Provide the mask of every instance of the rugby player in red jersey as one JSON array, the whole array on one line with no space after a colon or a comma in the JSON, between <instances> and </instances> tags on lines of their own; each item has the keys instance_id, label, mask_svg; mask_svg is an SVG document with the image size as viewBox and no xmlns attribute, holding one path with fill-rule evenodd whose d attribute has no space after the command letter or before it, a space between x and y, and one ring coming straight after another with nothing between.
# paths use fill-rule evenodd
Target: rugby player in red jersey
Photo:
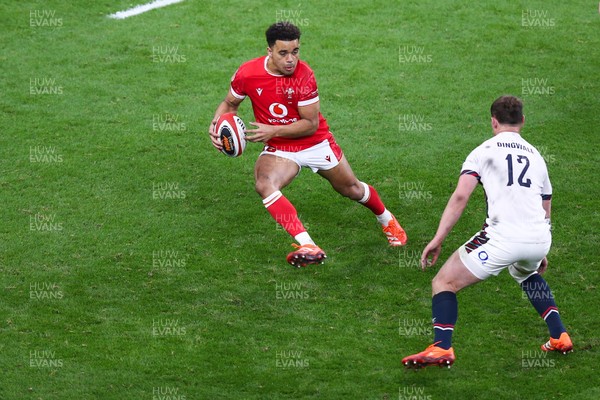
<instances>
[{"instance_id":1,"label":"rugby player in red jersey","mask_svg":"<svg viewBox=\"0 0 600 400\"><path fill-rule=\"evenodd\" d=\"M358 180L329 129L327 122L320 112L319 96L314 73L308 65L299 59L300 41L300 29L289 22L277 22L266 30L267 55L243 63L232 77L230 89L225 98L218 106L208 130L214 147L220 150L222 146L214 127L220 115L229 112L237 112L239 106L246 97L250 97L256 122L250 123L256 128L247 130L247 140L251 142L261 142L265 144L255 166L255 188L268 212L299 244L292 244L296 249L287 256L287 261L295 267L321 263L327 256L314 242L299 219L295 208L281 192L299 173L302 167L306 167L326 178L338 193L362 204L372 211L380 223L391 247L406 245L407 235L391 212L387 210L375 189L371 186Z\"/></svg>"}]
</instances>

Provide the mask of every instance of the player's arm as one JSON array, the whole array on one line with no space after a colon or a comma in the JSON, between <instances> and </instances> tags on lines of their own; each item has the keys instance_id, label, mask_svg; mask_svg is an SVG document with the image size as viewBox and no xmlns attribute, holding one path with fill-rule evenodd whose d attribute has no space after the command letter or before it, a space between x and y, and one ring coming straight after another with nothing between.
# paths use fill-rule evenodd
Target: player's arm
<instances>
[{"instance_id":1,"label":"player's arm","mask_svg":"<svg viewBox=\"0 0 600 400\"><path fill-rule=\"evenodd\" d=\"M542 201L542 206L545 211L545 217L549 224L550 223L551 215L551 196L545 196L545 197ZM548 267L548 262L547 257L544 257L537 271L540 275L546 272L546 271Z\"/></svg>"},{"instance_id":2,"label":"player's arm","mask_svg":"<svg viewBox=\"0 0 600 400\"><path fill-rule=\"evenodd\" d=\"M320 108L319 101L305 106L298 107L300 118L298 121L288 125L269 125L256 122L249 123L257 127L246 132L252 135L245 138L252 142L266 142L274 137L281 137L294 138L312 135L315 133L319 125L319 116Z\"/></svg>"},{"instance_id":3,"label":"player's arm","mask_svg":"<svg viewBox=\"0 0 600 400\"><path fill-rule=\"evenodd\" d=\"M460 177L456 188L450 198L442 215L436 234L429 244L424 248L421 258L421 265L424 270L429 265L433 265L437 260L441 251L441 245L461 216L466 206L473 191L478 183L477 177L469 174L463 174Z\"/></svg>"},{"instance_id":4,"label":"player's arm","mask_svg":"<svg viewBox=\"0 0 600 400\"><path fill-rule=\"evenodd\" d=\"M224 100L219 104L216 110L213 118L209 126L209 134L213 145L216 149L221 150L222 146L220 139L215 131L216 122L221 115L225 113L232 112L237 113L238 108L241 103L244 99L237 98L229 91L226 96Z\"/></svg>"},{"instance_id":5,"label":"player's arm","mask_svg":"<svg viewBox=\"0 0 600 400\"><path fill-rule=\"evenodd\" d=\"M545 218L548 220L550 220L551 216L551 198L550 198L542 201L542 205L544 210L545 210Z\"/></svg>"}]
</instances>

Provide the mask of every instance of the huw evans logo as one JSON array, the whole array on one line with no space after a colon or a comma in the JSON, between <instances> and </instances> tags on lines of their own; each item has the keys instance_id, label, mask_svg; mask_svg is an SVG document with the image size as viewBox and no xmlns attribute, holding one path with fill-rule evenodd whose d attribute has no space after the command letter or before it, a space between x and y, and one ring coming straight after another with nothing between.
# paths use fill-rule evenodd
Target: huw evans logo
<instances>
[{"instance_id":1,"label":"huw evans logo","mask_svg":"<svg viewBox=\"0 0 600 400\"><path fill-rule=\"evenodd\" d=\"M165 386L167 387L153 387L152 394L152 400L186 400L186 395L181 393L179 387L171 387Z\"/></svg>"},{"instance_id":2,"label":"huw evans logo","mask_svg":"<svg viewBox=\"0 0 600 400\"><path fill-rule=\"evenodd\" d=\"M521 362L522 368L555 368L555 359L547 359L548 353L542 350L533 350L529 351L522 351Z\"/></svg>"},{"instance_id":3,"label":"huw evans logo","mask_svg":"<svg viewBox=\"0 0 600 400\"><path fill-rule=\"evenodd\" d=\"M30 146L29 153L29 161L32 163L63 163L63 158L62 154L59 154L55 146Z\"/></svg>"},{"instance_id":4,"label":"huw evans logo","mask_svg":"<svg viewBox=\"0 0 600 400\"><path fill-rule=\"evenodd\" d=\"M309 360L303 357L301 351L276 351L276 368L305 368L309 367Z\"/></svg>"},{"instance_id":5,"label":"huw evans logo","mask_svg":"<svg viewBox=\"0 0 600 400\"><path fill-rule=\"evenodd\" d=\"M555 87L548 84L548 78L536 78L522 78L522 95L554 95L556 92Z\"/></svg>"},{"instance_id":6,"label":"huw evans logo","mask_svg":"<svg viewBox=\"0 0 600 400\"><path fill-rule=\"evenodd\" d=\"M29 94L34 95L63 95L63 87L57 84L56 78L41 77L43 78L30 78Z\"/></svg>"},{"instance_id":7,"label":"huw evans logo","mask_svg":"<svg viewBox=\"0 0 600 400\"><path fill-rule=\"evenodd\" d=\"M540 154L544 159L547 164L555 163L557 160L556 155L551 153L550 152L549 148L546 146L541 146L537 148Z\"/></svg>"},{"instance_id":8,"label":"huw evans logo","mask_svg":"<svg viewBox=\"0 0 600 400\"><path fill-rule=\"evenodd\" d=\"M426 394L425 387L399 387L399 400L432 400L432 396Z\"/></svg>"},{"instance_id":9,"label":"huw evans logo","mask_svg":"<svg viewBox=\"0 0 600 400\"><path fill-rule=\"evenodd\" d=\"M182 54L179 54L179 46L171 46L167 45L165 46L159 45L161 46L153 46L152 51L152 61L156 63L185 63L187 60L186 56Z\"/></svg>"},{"instance_id":10,"label":"huw evans logo","mask_svg":"<svg viewBox=\"0 0 600 400\"><path fill-rule=\"evenodd\" d=\"M179 319L159 318L161 319L153 319L152 330L152 336L182 336L187 334L186 327L181 325Z\"/></svg>"},{"instance_id":11,"label":"huw evans logo","mask_svg":"<svg viewBox=\"0 0 600 400\"><path fill-rule=\"evenodd\" d=\"M432 130L432 124L426 121L424 115L418 114L400 114L399 117L399 130L405 132L424 132Z\"/></svg>"},{"instance_id":12,"label":"huw evans logo","mask_svg":"<svg viewBox=\"0 0 600 400\"><path fill-rule=\"evenodd\" d=\"M528 9L522 10L521 21L521 26L527 28L554 28L556 25L555 19L550 17L548 10L535 10Z\"/></svg>"},{"instance_id":13,"label":"huw evans logo","mask_svg":"<svg viewBox=\"0 0 600 400\"><path fill-rule=\"evenodd\" d=\"M181 189L178 182L154 182L152 188L152 199L186 199L186 191Z\"/></svg>"},{"instance_id":14,"label":"huw evans logo","mask_svg":"<svg viewBox=\"0 0 600 400\"><path fill-rule=\"evenodd\" d=\"M303 11L299 10L285 9L276 10L276 22L284 21L289 22L297 26L301 27L309 25L309 19L302 16Z\"/></svg>"},{"instance_id":15,"label":"huw evans logo","mask_svg":"<svg viewBox=\"0 0 600 400\"><path fill-rule=\"evenodd\" d=\"M550 289L546 281L542 282L524 282L522 285L522 298L530 300L544 301L553 302L555 298L553 293Z\"/></svg>"},{"instance_id":16,"label":"huw evans logo","mask_svg":"<svg viewBox=\"0 0 600 400\"><path fill-rule=\"evenodd\" d=\"M38 213L30 217L30 221L29 225L30 231L49 232L59 232L63 230L63 223L56 220L56 214L46 214Z\"/></svg>"},{"instance_id":17,"label":"huw evans logo","mask_svg":"<svg viewBox=\"0 0 600 400\"><path fill-rule=\"evenodd\" d=\"M432 55L425 53L425 46L409 45L400 45L399 48L399 63L432 63Z\"/></svg>"},{"instance_id":18,"label":"huw evans logo","mask_svg":"<svg viewBox=\"0 0 600 400\"><path fill-rule=\"evenodd\" d=\"M402 336L414 337L415 336L433 336L433 330L431 321L424 319L401 319L399 322L399 335Z\"/></svg>"},{"instance_id":19,"label":"huw evans logo","mask_svg":"<svg viewBox=\"0 0 600 400\"><path fill-rule=\"evenodd\" d=\"M152 120L152 125L153 131L166 132L176 132L174 131L183 132L187 130L186 123L182 121L182 117L178 114L164 113L166 114L154 114Z\"/></svg>"},{"instance_id":20,"label":"huw evans logo","mask_svg":"<svg viewBox=\"0 0 600 400\"><path fill-rule=\"evenodd\" d=\"M37 300L50 300L63 299L64 293L56 283L52 282L35 282L30 284L29 298Z\"/></svg>"},{"instance_id":21,"label":"huw evans logo","mask_svg":"<svg viewBox=\"0 0 600 400\"><path fill-rule=\"evenodd\" d=\"M421 253L419 250L414 250L404 249L399 255L399 268L413 268L417 269L421 267L420 261Z\"/></svg>"},{"instance_id":22,"label":"huw evans logo","mask_svg":"<svg viewBox=\"0 0 600 400\"><path fill-rule=\"evenodd\" d=\"M278 216L275 223L275 229L278 230L292 231L297 230L303 230L310 231L310 222L302 222L303 217L299 214L298 216L289 214L284 214Z\"/></svg>"},{"instance_id":23,"label":"huw evans logo","mask_svg":"<svg viewBox=\"0 0 600 400\"><path fill-rule=\"evenodd\" d=\"M182 254L177 251L173 250L160 250L152 252L152 268L184 268L186 265L186 257Z\"/></svg>"},{"instance_id":24,"label":"huw evans logo","mask_svg":"<svg viewBox=\"0 0 600 400\"><path fill-rule=\"evenodd\" d=\"M290 283L275 283L276 299L281 300L287 300L291 299L296 300L300 299L303 300L309 298L309 293L307 290L303 290L301 284L298 282L292 282Z\"/></svg>"},{"instance_id":25,"label":"huw evans logo","mask_svg":"<svg viewBox=\"0 0 600 400\"><path fill-rule=\"evenodd\" d=\"M63 19L56 16L56 10L29 10L29 25L32 27L59 27L63 26Z\"/></svg>"},{"instance_id":26,"label":"huw evans logo","mask_svg":"<svg viewBox=\"0 0 600 400\"><path fill-rule=\"evenodd\" d=\"M432 199L432 191L426 189L424 182L399 182L399 198L403 200L409 200L407 201L418 200L426 200L428 201Z\"/></svg>"},{"instance_id":27,"label":"huw evans logo","mask_svg":"<svg viewBox=\"0 0 600 400\"><path fill-rule=\"evenodd\" d=\"M49 350L33 350L29 352L29 364L30 368L61 368L64 364L62 359L57 358L55 351Z\"/></svg>"}]
</instances>

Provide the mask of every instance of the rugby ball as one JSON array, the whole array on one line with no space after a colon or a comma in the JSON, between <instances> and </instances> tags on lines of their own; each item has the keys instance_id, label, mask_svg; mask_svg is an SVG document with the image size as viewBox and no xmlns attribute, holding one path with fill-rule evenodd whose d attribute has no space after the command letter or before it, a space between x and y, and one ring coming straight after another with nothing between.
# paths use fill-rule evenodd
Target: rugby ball
<instances>
[{"instance_id":1,"label":"rugby ball","mask_svg":"<svg viewBox=\"0 0 600 400\"><path fill-rule=\"evenodd\" d=\"M222 146L223 146L221 151L226 155L230 157L236 157L241 156L246 146L245 133L245 126L243 121L233 112L223 114L220 116L216 124L216 131L221 141Z\"/></svg>"}]
</instances>

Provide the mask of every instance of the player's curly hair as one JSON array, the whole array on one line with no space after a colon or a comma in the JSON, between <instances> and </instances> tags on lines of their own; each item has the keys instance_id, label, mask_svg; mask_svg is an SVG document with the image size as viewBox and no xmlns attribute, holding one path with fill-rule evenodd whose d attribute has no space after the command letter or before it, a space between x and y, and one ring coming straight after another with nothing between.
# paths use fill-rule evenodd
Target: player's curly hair
<instances>
[{"instance_id":1,"label":"player's curly hair","mask_svg":"<svg viewBox=\"0 0 600 400\"><path fill-rule=\"evenodd\" d=\"M508 95L504 95L495 100L492 105L490 110L492 115L500 124L515 125L520 125L523 121L523 102L517 97Z\"/></svg>"},{"instance_id":2,"label":"player's curly hair","mask_svg":"<svg viewBox=\"0 0 600 400\"><path fill-rule=\"evenodd\" d=\"M269 47L273 46L277 40L288 41L299 40L301 35L299 28L295 25L288 21L280 21L273 24L267 29L265 33L267 42Z\"/></svg>"}]
</instances>

